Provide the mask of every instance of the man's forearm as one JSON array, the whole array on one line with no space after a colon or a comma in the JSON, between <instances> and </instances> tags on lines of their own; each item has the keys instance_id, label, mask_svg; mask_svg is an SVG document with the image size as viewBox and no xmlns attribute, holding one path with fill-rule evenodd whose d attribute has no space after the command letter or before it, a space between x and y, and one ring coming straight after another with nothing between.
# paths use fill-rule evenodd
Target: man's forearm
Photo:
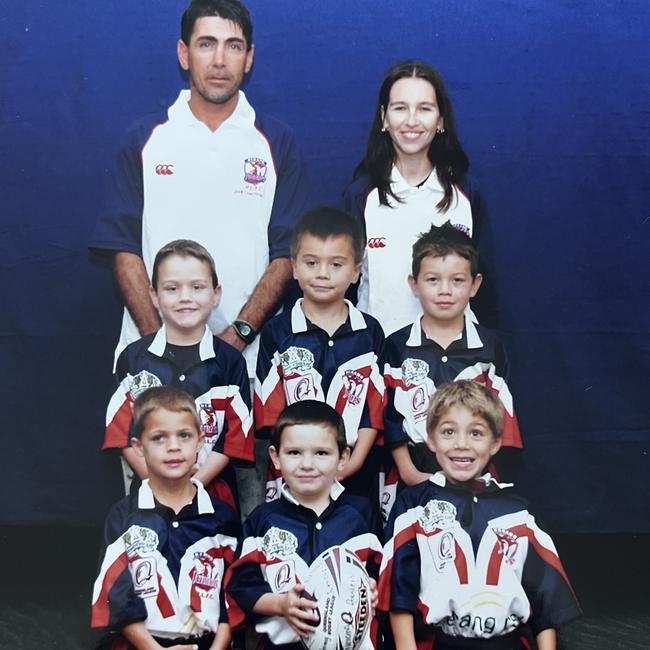
<instances>
[{"instance_id":1,"label":"man's forearm","mask_svg":"<svg viewBox=\"0 0 650 650\"><path fill-rule=\"evenodd\" d=\"M137 255L125 252L117 252L114 259L114 271L116 280L126 306L130 313L141 335L143 336L157 331L161 325L160 317L151 300L149 292L150 282L142 259Z\"/></svg>"},{"instance_id":2,"label":"man's forearm","mask_svg":"<svg viewBox=\"0 0 650 650\"><path fill-rule=\"evenodd\" d=\"M247 322L258 332L277 307L292 276L291 263L288 258L277 258L270 263L247 302L241 309L237 318ZM238 336L232 327L228 327L219 337L240 350L244 350L245 344Z\"/></svg>"}]
</instances>

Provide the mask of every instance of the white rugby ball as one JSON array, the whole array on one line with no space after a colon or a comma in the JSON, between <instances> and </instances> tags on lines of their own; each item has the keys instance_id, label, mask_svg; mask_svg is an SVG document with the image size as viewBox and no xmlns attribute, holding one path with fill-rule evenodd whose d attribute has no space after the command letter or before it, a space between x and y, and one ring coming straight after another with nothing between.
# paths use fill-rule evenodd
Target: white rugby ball
<instances>
[{"instance_id":1,"label":"white rugby ball","mask_svg":"<svg viewBox=\"0 0 650 650\"><path fill-rule=\"evenodd\" d=\"M304 584L307 598L312 597L317 603L318 622L314 626L314 632L302 641L309 650L358 650L364 643L369 633L371 618L371 597L370 580L364 565L352 551L340 546L334 546L324 552L314 560Z\"/></svg>"}]
</instances>

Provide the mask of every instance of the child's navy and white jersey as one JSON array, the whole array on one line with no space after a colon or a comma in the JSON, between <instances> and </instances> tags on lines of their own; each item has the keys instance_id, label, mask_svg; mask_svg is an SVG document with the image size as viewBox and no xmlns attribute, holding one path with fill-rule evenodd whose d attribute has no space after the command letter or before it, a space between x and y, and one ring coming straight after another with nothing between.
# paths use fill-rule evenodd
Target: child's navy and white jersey
<instances>
[{"instance_id":1,"label":"child's navy and white jersey","mask_svg":"<svg viewBox=\"0 0 650 650\"><path fill-rule=\"evenodd\" d=\"M347 320L332 336L306 318L299 299L290 311L278 315L269 321L262 330L258 360L254 402L255 424L257 430L274 425L283 409L289 404L308 399L326 402L336 410L344 420L347 442L352 448L356 442L359 428L383 429L384 384L379 359L385 342L382 328L373 317L363 314L347 301L349 312Z\"/></svg>"},{"instance_id":2,"label":"child's navy and white jersey","mask_svg":"<svg viewBox=\"0 0 650 650\"><path fill-rule=\"evenodd\" d=\"M370 178L363 174L347 188L343 196L344 209L363 221L367 240L358 294L358 306L378 319L387 335L410 323L421 310L419 302L410 290L407 279L411 271L412 246L422 233L429 231L432 225L441 226L447 222L468 235L476 246L479 241L482 262L490 263L489 239L483 231L487 229L486 218L477 189L467 176L452 187L453 194L450 208L445 212L440 212L436 206L445 194L434 170L421 186L415 187L408 184L394 165L391 174L391 188L401 203L388 196L389 205L380 205L378 189L370 186ZM495 311L497 305L486 306Z\"/></svg>"},{"instance_id":3,"label":"child's navy and white jersey","mask_svg":"<svg viewBox=\"0 0 650 650\"><path fill-rule=\"evenodd\" d=\"M523 499L514 494L510 484L499 484L487 474L468 486L448 483L440 471L420 485L405 489L398 497L387 526L379 589L379 609L386 611L405 611L414 614L415 630L420 630L422 639L434 633L434 628L454 637L486 639L509 634L528 621L535 635L547 628L557 628L580 614L580 609L552 540L537 524Z\"/></svg>"},{"instance_id":4,"label":"child's navy and white jersey","mask_svg":"<svg viewBox=\"0 0 650 650\"><path fill-rule=\"evenodd\" d=\"M492 331L475 323L465 314L465 326L460 336L445 349L427 337L421 328L420 318L389 336L386 341L384 375L387 397L387 405L384 417L384 442L389 449L405 443L422 444L427 441L426 416L430 398L440 385L459 380L474 380L487 386L503 403L505 414L502 444L506 446L522 448L522 441L510 391L507 384L508 364L504 347Z\"/></svg>"},{"instance_id":5,"label":"child's navy and white jersey","mask_svg":"<svg viewBox=\"0 0 650 650\"><path fill-rule=\"evenodd\" d=\"M365 565L370 576L377 577L381 559L381 525L378 517L366 498L346 494L341 484L333 483L330 505L319 515L314 511L299 504L284 484L281 498L257 507L244 523L243 539L236 559L226 577L226 600L230 625L234 628L247 624L256 624L256 630L267 637L263 648L270 649L283 644L292 644L286 648L302 648L294 631L282 617L261 617L253 613L253 608L259 598L268 593L284 593L298 583L304 583L311 563L323 552L334 546L343 546L354 552Z\"/></svg>"},{"instance_id":6,"label":"child's navy and white jersey","mask_svg":"<svg viewBox=\"0 0 650 650\"><path fill-rule=\"evenodd\" d=\"M104 546L99 574L94 584L92 602L92 627L109 627L117 631L131 623L143 621L148 631L155 637L170 639L200 635L216 631L218 624L224 622L223 583L225 570L233 560L240 531L239 521L233 510L208 494L199 481L194 481L197 491L194 499L177 514L156 500L146 479L137 493L126 497L111 508L106 520L104 532Z\"/></svg>"},{"instance_id":7,"label":"child's navy and white jersey","mask_svg":"<svg viewBox=\"0 0 650 650\"><path fill-rule=\"evenodd\" d=\"M198 362L190 368L179 368L165 353L167 344L165 325L157 333L144 337L128 346L119 357L116 370L117 387L108 405L106 416L106 426L103 449L129 447L132 418L132 404L141 392L153 386L174 386L190 394L195 400L205 441L199 453L198 465L202 465L213 450L230 458L248 462L254 461L254 440L248 374L243 356L234 348L213 335L207 327L198 348ZM220 489L215 492L208 486L209 491L234 504L234 475L231 470L224 476L229 484L230 497Z\"/></svg>"},{"instance_id":8,"label":"child's navy and white jersey","mask_svg":"<svg viewBox=\"0 0 650 650\"><path fill-rule=\"evenodd\" d=\"M281 123L257 113L240 90L234 113L214 132L193 115L188 103L190 92L184 89L171 107L137 122L129 131L114 172L110 201L99 221L91 243L92 249L132 253L142 258L150 278L156 251L171 241L179 238L195 240L205 246L214 258L219 275L226 283L221 302L210 318L209 325L214 334L223 331L237 316L271 260L288 257L293 229L307 205L308 191L306 168L291 131ZM140 336L129 312L125 308L120 339L116 354ZM257 345L253 343L245 349L251 377L254 373Z\"/></svg>"}]
</instances>

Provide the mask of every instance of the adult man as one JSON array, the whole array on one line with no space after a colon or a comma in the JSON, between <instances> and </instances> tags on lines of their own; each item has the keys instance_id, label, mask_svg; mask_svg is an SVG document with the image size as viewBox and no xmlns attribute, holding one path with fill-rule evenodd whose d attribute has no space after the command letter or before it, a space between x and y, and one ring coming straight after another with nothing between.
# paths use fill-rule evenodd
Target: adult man
<instances>
[{"instance_id":1,"label":"adult man","mask_svg":"<svg viewBox=\"0 0 650 650\"><path fill-rule=\"evenodd\" d=\"M128 140L119 157L109 209L101 218L90 247L114 253L115 275L126 306L117 352L138 337L158 330L161 321L149 295L151 268L157 250L175 238L195 239L211 252L224 285L221 305L213 313L208 324L217 335L245 353L251 377L255 371L255 334L277 305L292 273L288 257L292 226L305 207L307 192L304 166L291 134L279 123L256 114L240 88L253 63L252 25L249 12L238 0L193 0L183 15L177 51L181 67L189 73L190 91L182 91L174 104L163 113L141 120L130 130Z\"/></svg>"}]
</instances>

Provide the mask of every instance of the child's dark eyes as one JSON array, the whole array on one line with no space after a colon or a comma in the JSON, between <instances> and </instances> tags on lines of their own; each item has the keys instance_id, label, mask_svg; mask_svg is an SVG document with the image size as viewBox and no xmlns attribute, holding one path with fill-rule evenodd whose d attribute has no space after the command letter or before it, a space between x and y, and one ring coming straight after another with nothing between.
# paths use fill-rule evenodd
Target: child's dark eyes
<instances>
[{"instance_id":1,"label":"child's dark eyes","mask_svg":"<svg viewBox=\"0 0 650 650\"><path fill-rule=\"evenodd\" d=\"M470 432L470 435L475 438L480 438L484 436L484 431L480 429L475 429Z\"/></svg>"}]
</instances>

